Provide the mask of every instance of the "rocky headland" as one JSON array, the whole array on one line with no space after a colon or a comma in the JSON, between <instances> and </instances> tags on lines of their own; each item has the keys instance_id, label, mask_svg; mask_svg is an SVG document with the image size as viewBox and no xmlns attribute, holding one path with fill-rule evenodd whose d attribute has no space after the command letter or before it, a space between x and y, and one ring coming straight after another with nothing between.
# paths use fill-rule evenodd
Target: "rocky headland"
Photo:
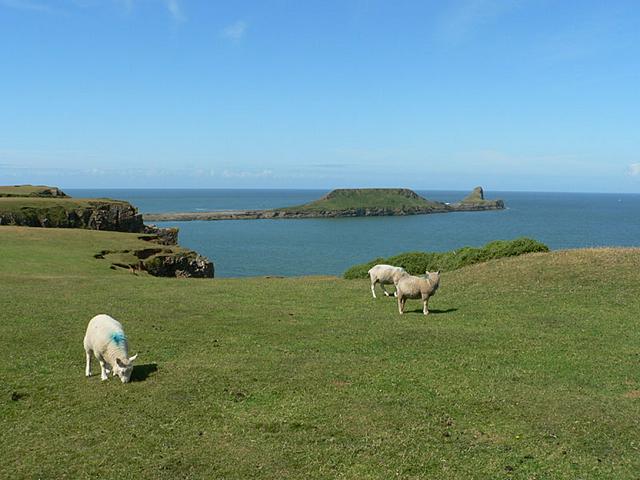
<instances>
[{"instance_id":1,"label":"rocky headland","mask_svg":"<svg viewBox=\"0 0 640 480\"><path fill-rule=\"evenodd\" d=\"M78 199L70 197L57 187L22 185L15 186L0 186L0 225L52 228L73 228L134 233L142 234L138 237L158 246L133 252L127 250L97 253L95 258L103 259L108 258L112 259L112 268L126 268L134 272L143 271L156 276L201 277L214 277L214 263L194 251L178 247L178 228L161 228L154 225L145 225L136 207L125 201L106 199Z\"/></svg>"},{"instance_id":2,"label":"rocky headland","mask_svg":"<svg viewBox=\"0 0 640 480\"><path fill-rule=\"evenodd\" d=\"M0 225L59 228L78 228L136 233L144 232L144 226L142 217L134 206L125 201L106 199L78 199L70 197L57 187L22 185L14 186L0 186Z\"/></svg>"}]
</instances>

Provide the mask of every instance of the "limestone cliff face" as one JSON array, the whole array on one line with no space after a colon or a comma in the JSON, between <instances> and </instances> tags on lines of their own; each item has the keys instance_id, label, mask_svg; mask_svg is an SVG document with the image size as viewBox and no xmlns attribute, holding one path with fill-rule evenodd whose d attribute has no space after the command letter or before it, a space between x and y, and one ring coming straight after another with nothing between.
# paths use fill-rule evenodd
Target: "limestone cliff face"
<instances>
[{"instance_id":1,"label":"limestone cliff face","mask_svg":"<svg viewBox=\"0 0 640 480\"><path fill-rule=\"evenodd\" d=\"M70 199L54 204L26 204L17 208L3 210L0 202L0 225L8 225L59 228L79 228L137 233L145 231L142 217L134 206L126 202L93 200L82 202L76 202Z\"/></svg>"},{"instance_id":2,"label":"limestone cliff face","mask_svg":"<svg viewBox=\"0 0 640 480\"><path fill-rule=\"evenodd\" d=\"M102 203L97 201L95 202L90 202L92 208L83 210L78 217L85 228L100 230L109 230L125 232L140 232L144 231L144 226L141 214L131 204L123 202L115 203Z\"/></svg>"}]
</instances>

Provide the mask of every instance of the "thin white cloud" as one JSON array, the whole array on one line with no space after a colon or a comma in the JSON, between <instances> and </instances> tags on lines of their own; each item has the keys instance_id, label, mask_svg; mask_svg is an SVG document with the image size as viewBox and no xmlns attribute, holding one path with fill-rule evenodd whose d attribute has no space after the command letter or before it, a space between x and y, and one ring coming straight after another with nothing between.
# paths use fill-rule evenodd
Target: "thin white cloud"
<instances>
[{"instance_id":1,"label":"thin white cloud","mask_svg":"<svg viewBox=\"0 0 640 480\"><path fill-rule=\"evenodd\" d=\"M628 170L628 174L631 176L640 176L640 163L633 163L629 165Z\"/></svg>"},{"instance_id":2,"label":"thin white cloud","mask_svg":"<svg viewBox=\"0 0 640 480\"><path fill-rule=\"evenodd\" d=\"M222 29L220 32L221 37L234 41L240 41L246 34L248 28L248 24L244 21L237 21Z\"/></svg>"},{"instance_id":3,"label":"thin white cloud","mask_svg":"<svg viewBox=\"0 0 640 480\"><path fill-rule=\"evenodd\" d=\"M260 171L242 171L224 170L221 175L226 178L260 178L273 177L273 171L267 169Z\"/></svg>"}]
</instances>

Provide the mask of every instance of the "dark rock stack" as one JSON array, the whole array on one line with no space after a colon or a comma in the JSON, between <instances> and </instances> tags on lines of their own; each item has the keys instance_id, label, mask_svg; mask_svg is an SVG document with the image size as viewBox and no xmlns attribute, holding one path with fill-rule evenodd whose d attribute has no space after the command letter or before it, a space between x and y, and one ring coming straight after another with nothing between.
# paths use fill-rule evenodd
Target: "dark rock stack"
<instances>
[{"instance_id":1,"label":"dark rock stack","mask_svg":"<svg viewBox=\"0 0 640 480\"><path fill-rule=\"evenodd\" d=\"M466 197L459 202L452 204L452 207L459 211L497 210L505 208L503 200L486 200L484 197L484 192L482 187L478 186Z\"/></svg>"}]
</instances>

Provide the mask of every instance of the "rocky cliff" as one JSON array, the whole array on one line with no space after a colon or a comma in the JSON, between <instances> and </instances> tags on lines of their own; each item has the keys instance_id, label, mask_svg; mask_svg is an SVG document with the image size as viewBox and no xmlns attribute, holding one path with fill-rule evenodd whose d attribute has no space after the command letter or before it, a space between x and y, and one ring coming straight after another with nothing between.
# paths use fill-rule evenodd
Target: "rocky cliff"
<instances>
[{"instance_id":1,"label":"rocky cliff","mask_svg":"<svg viewBox=\"0 0 640 480\"><path fill-rule=\"evenodd\" d=\"M108 200L76 200L68 197L52 199L38 198L25 198L14 197L10 198L0 198L0 225L11 225L37 227L64 228L79 228L139 233L144 231L143 220L137 209L127 202Z\"/></svg>"}]
</instances>

